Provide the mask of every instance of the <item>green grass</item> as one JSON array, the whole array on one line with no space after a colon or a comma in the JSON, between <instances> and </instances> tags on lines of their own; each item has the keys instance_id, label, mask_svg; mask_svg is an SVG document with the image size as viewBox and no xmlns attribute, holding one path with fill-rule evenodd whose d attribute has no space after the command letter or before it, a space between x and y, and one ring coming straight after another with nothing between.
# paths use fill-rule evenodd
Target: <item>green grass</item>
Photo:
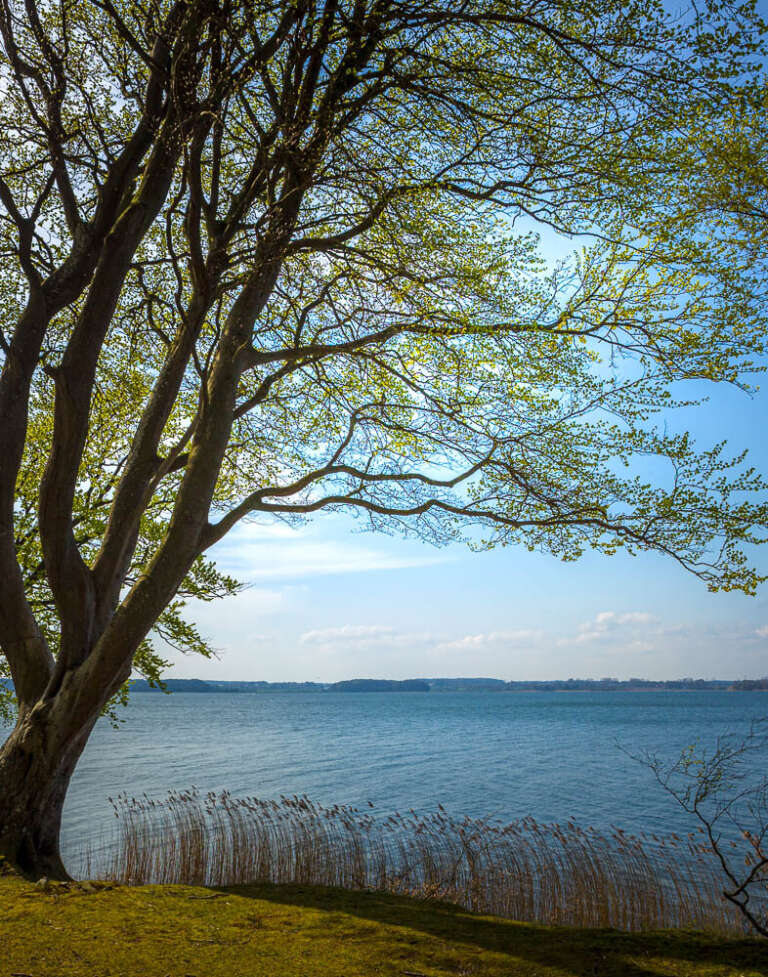
<instances>
[{"instance_id":1,"label":"green grass","mask_svg":"<svg viewBox=\"0 0 768 977\"><path fill-rule=\"evenodd\" d=\"M580 977L658 977L665 974L701 977L763 977L768 974L768 944L764 941L727 939L695 932L671 931L641 933L539 926L472 914L453 905L382 894L312 887L263 885L224 889L210 889L181 886L112 887L105 884L37 887L11 875L0 880L0 977L290 977Z\"/></svg>"}]
</instances>

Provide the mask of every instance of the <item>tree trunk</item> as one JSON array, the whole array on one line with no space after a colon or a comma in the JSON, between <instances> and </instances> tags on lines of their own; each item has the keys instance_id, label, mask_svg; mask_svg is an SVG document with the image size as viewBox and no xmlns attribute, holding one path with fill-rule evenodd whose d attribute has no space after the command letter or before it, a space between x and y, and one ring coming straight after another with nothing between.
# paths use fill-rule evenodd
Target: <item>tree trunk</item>
<instances>
[{"instance_id":1,"label":"tree trunk","mask_svg":"<svg viewBox=\"0 0 768 977\"><path fill-rule=\"evenodd\" d=\"M27 877L66 880L69 876L60 857L59 840L63 805L71 777L95 721L74 735L63 735L47 703L38 703L32 710L21 714L15 728L0 749L0 854Z\"/></svg>"}]
</instances>

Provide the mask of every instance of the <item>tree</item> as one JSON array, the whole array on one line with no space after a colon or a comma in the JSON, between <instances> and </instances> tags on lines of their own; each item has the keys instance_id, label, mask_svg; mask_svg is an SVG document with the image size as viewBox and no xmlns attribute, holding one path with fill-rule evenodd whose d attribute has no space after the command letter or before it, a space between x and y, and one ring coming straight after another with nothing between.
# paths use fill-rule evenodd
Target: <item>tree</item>
<instances>
[{"instance_id":1,"label":"tree","mask_svg":"<svg viewBox=\"0 0 768 977\"><path fill-rule=\"evenodd\" d=\"M705 837L704 847L719 862L726 884L722 896L735 906L751 927L763 936L768 937L768 777L763 772L768 746L768 718L752 721L747 734L728 733L719 737L711 754L690 745L672 764L650 751L632 757L651 769L659 784L686 812L694 817Z\"/></svg>"},{"instance_id":2,"label":"tree","mask_svg":"<svg viewBox=\"0 0 768 977\"><path fill-rule=\"evenodd\" d=\"M683 380L736 381L748 374L763 345L761 297L739 284L727 295L716 273L695 269L643 232L636 205L638 180L670 167L647 135L707 96L713 112L727 110L763 31L750 6L715 5L674 20L656 2L468 0L449 4L395 0L262 0L0 0L2 47L0 401L0 643L19 701L16 725L0 751L0 851L29 875L65 876L57 841L68 781L98 716L137 667L155 676L161 664L149 641L157 632L195 651L207 647L183 615L184 598L229 593L237 584L218 573L204 554L235 525L253 514L296 521L320 511L353 510L374 529L401 530L440 543L480 526L484 545L519 543L573 560L585 549L665 552L712 587L753 591L760 579L745 554L766 524L766 508L752 500L763 482L718 446L706 450L654 426L654 415L677 404ZM549 265L539 254L536 227L584 241L572 261ZM642 474L649 455L667 467L653 481Z\"/></svg>"},{"instance_id":3,"label":"tree","mask_svg":"<svg viewBox=\"0 0 768 977\"><path fill-rule=\"evenodd\" d=\"M759 75L734 89L729 104L713 104L705 95L691 99L678 118L667 117L658 124L649 124L639 137L642 155L666 162L649 175L637 169L634 195L643 235L675 260L700 274L717 278L724 294L766 297L766 244L768 240L768 131L765 124L768 87L764 76ZM734 314L741 314L736 300Z\"/></svg>"}]
</instances>

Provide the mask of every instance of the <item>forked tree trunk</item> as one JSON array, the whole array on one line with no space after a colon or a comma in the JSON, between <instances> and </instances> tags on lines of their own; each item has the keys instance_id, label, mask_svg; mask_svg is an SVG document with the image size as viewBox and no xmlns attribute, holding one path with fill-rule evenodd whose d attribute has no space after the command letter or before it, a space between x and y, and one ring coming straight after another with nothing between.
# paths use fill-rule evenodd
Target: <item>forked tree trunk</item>
<instances>
[{"instance_id":1,"label":"forked tree trunk","mask_svg":"<svg viewBox=\"0 0 768 977\"><path fill-rule=\"evenodd\" d=\"M69 878L60 855L59 841L63 805L71 777L95 721L73 735L63 735L60 726L47 705L40 703L34 709L21 715L15 728L0 749L0 854L27 877L65 880Z\"/></svg>"}]
</instances>

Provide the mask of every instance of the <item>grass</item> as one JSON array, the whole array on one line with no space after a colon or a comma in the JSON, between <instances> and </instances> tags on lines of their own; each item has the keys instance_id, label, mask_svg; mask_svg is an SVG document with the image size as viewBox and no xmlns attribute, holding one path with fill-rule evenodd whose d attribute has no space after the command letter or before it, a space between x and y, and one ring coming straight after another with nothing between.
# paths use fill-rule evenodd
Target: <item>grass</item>
<instances>
[{"instance_id":1,"label":"grass","mask_svg":"<svg viewBox=\"0 0 768 977\"><path fill-rule=\"evenodd\" d=\"M574 825L540 824L530 817L504 826L486 819L454 818L441 809L434 814L376 817L374 811L335 806L327 809L302 797L270 801L219 794L200 795L193 791L170 794L165 801L119 797L115 803L117 835L108 860L85 861L82 873L132 884L156 883L224 886L261 883L334 887L448 901L473 911L525 922L586 927L612 927L632 931L667 928L700 929L734 936L745 935L745 921L722 896L722 884L714 861L695 839L633 837L619 829L604 833Z\"/></svg>"},{"instance_id":2,"label":"grass","mask_svg":"<svg viewBox=\"0 0 768 977\"><path fill-rule=\"evenodd\" d=\"M0 877L0 977L318 977L663 977L767 977L768 953L765 942L680 931L630 933L611 930L540 926L473 914L454 905L385 894L316 887L263 885L233 888L170 886L114 886L107 883L35 886L14 876Z\"/></svg>"}]
</instances>

